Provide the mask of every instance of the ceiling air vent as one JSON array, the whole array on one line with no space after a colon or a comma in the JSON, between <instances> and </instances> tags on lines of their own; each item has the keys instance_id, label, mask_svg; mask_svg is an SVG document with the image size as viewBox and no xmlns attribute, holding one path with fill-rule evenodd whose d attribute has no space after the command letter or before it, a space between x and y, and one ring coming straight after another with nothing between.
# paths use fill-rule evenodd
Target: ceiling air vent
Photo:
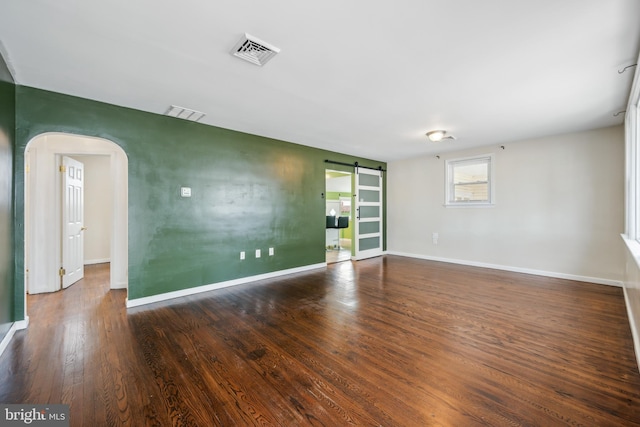
<instances>
[{"instance_id":1,"label":"ceiling air vent","mask_svg":"<svg viewBox=\"0 0 640 427\"><path fill-rule=\"evenodd\" d=\"M197 122L205 116L205 113L186 108L174 105L171 105L169 109L164 114L169 116L183 119Z\"/></svg>"},{"instance_id":2,"label":"ceiling air vent","mask_svg":"<svg viewBox=\"0 0 640 427\"><path fill-rule=\"evenodd\" d=\"M257 38L245 33L244 37L235 45L231 53L235 56L250 62L256 65L261 66L267 62L281 50L265 42L264 42Z\"/></svg>"}]
</instances>

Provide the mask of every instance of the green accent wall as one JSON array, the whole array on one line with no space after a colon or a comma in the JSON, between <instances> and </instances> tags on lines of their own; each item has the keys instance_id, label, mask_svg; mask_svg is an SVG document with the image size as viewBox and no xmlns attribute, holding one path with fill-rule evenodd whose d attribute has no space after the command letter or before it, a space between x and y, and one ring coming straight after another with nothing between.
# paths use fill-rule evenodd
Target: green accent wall
<instances>
[{"instance_id":1,"label":"green accent wall","mask_svg":"<svg viewBox=\"0 0 640 427\"><path fill-rule=\"evenodd\" d=\"M61 132L105 138L121 145L128 157L129 257L129 300L234 279L325 262L325 218L324 213L325 159L386 168L385 163L326 151L290 143L27 87L17 86L16 172L15 177L16 207L16 252L24 251L24 153L27 143L40 134L48 132ZM18 258L16 273L16 292L24 297L24 259ZM192 187L192 198L180 198L180 186ZM275 256L268 257L268 247L275 247ZM262 249L261 259L254 257L255 249ZM246 251L247 259L240 261L240 251ZM23 312L19 300L15 309Z\"/></svg>"},{"instance_id":2,"label":"green accent wall","mask_svg":"<svg viewBox=\"0 0 640 427\"><path fill-rule=\"evenodd\" d=\"M14 282L14 264L15 260L13 244L13 151L15 124L15 85L4 59L0 54L0 341L4 338L16 318L14 314L15 295Z\"/></svg>"}]
</instances>

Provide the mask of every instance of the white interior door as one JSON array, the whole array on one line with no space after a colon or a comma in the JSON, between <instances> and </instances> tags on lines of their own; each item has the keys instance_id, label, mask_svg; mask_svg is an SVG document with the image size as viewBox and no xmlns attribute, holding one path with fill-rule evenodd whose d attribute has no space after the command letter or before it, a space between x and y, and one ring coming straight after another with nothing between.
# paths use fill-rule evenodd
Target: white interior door
<instances>
[{"instance_id":1,"label":"white interior door","mask_svg":"<svg viewBox=\"0 0 640 427\"><path fill-rule=\"evenodd\" d=\"M358 260L378 256L383 254L383 208L382 199L383 183L381 171L361 168L356 168L356 183L355 194L356 208L355 235L355 259Z\"/></svg>"},{"instance_id":2,"label":"white interior door","mask_svg":"<svg viewBox=\"0 0 640 427\"><path fill-rule=\"evenodd\" d=\"M63 156L61 165L63 197L62 204L62 261L61 265L62 287L66 288L84 277L83 243L84 219L84 168L82 163L71 158Z\"/></svg>"}]
</instances>

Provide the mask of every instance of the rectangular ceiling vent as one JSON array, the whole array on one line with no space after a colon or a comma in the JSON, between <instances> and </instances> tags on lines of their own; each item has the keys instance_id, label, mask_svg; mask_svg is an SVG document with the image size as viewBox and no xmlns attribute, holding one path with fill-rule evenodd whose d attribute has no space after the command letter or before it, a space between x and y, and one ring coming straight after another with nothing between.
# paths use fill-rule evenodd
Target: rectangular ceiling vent
<instances>
[{"instance_id":1,"label":"rectangular ceiling vent","mask_svg":"<svg viewBox=\"0 0 640 427\"><path fill-rule=\"evenodd\" d=\"M244 37L236 44L231 52L235 56L259 66L263 65L267 62L280 51L280 49L257 38L245 33Z\"/></svg>"},{"instance_id":2,"label":"rectangular ceiling vent","mask_svg":"<svg viewBox=\"0 0 640 427\"><path fill-rule=\"evenodd\" d=\"M174 105L171 105L169 109L166 111L165 115L178 118L197 122L205 116L205 113L190 109Z\"/></svg>"}]
</instances>

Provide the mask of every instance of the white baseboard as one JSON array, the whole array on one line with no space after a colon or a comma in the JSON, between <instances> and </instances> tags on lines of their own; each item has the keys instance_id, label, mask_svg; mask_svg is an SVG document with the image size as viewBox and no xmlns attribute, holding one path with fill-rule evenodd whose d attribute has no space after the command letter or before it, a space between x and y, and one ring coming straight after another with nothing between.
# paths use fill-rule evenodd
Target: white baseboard
<instances>
[{"instance_id":1,"label":"white baseboard","mask_svg":"<svg viewBox=\"0 0 640 427\"><path fill-rule=\"evenodd\" d=\"M15 324L16 326L16 330L20 330L27 329L29 324L29 318L30 317L26 316L25 320L16 321Z\"/></svg>"},{"instance_id":2,"label":"white baseboard","mask_svg":"<svg viewBox=\"0 0 640 427\"><path fill-rule=\"evenodd\" d=\"M28 315L25 320L17 321L12 324L9 330L4 337L0 343L0 357L2 354L9 344L15 333L18 330L26 329L28 325L29 321Z\"/></svg>"},{"instance_id":3,"label":"white baseboard","mask_svg":"<svg viewBox=\"0 0 640 427\"><path fill-rule=\"evenodd\" d=\"M110 262L110 258L102 258L104 259L100 259L84 260L84 265L90 265L97 264L108 263Z\"/></svg>"},{"instance_id":4,"label":"white baseboard","mask_svg":"<svg viewBox=\"0 0 640 427\"><path fill-rule=\"evenodd\" d=\"M626 285L623 290L624 290L625 305L626 305L632 336L636 358L639 370L640 370L640 334L637 327L635 320L634 314L631 309L631 305L628 294Z\"/></svg>"},{"instance_id":5,"label":"white baseboard","mask_svg":"<svg viewBox=\"0 0 640 427\"><path fill-rule=\"evenodd\" d=\"M160 294L147 297L132 299L127 299L125 307L130 308L153 303L209 291L237 285L244 284L261 280L274 278L282 276L327 267L326 262L284 270L257 275L216 283L170 292Z\"/></svg>"},{"instance_id":6,"label":"white baseboard","mask_svg":"<svg viewBox=\"0 0 640 427\"><path fill-rule=\"evenodd\" d=\"M111 288L109 289L127 289L128 284L125 280L125 282L119 282L112 284Z\"/></svg>"},{"instance_id":7,"label":"white baseboard","mask_svg":"<svg viewBox=\"0 0 640 427\"><path fill-rule=\"evenodd\" d=\"M374 255L367 255L358 257L356 256L351 256L351 260L355 261L366 260L364 259L374 258L379 256L383 256L387 254L387 251L382 251L381 253Z\"/></svg>"},{"instance_id":8,"label":"white baseboard","mask_svg":"<svg viewBox=\"0 0 640 427\"><path fill-rule=\"evenodd\" d=\"M493 264L471 261L447 258L436 257L424 255L406 253L389 250L387 254L428 260L486 268L535 275L556 278L585 282L612 286L623 287L623 283L619 281L608 279L562 273L509 266Z\"/></svg>"},{"instance_id":9,"label":"white baseboard","mask_svg":"<svg viewBox=\"0 0 640 427\"><path fill-rule=\"evenodd\" d=\"M11 325L11 327L10 328L0 343L0 356L2 355L4 351L8 346L15 333L16 329L17 330L15 322Z\"/></svg>"}]
</instances>

